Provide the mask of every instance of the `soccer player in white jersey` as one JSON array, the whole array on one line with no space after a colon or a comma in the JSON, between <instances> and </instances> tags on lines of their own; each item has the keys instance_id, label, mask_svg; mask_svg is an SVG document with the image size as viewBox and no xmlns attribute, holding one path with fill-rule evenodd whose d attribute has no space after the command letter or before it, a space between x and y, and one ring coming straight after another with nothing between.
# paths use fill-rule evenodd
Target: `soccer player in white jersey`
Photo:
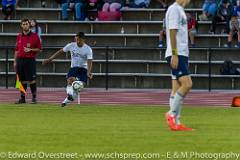
<instances>
[{"instance_id":1,"label":"soccer player in white jersey","mask_svg":"<svg viewBox=\"0 0 240 160\"><path fill-rule=\"evenodd\" d=\"M178 0L169 7L165 17L166 21L166 26L167 48L165 57L169 64L171 68L172 78L172 89L170 99L169 101L170 105L170 111L165 114L165 115L169 128L174 131L187 131L192 130L192 128L188 128L183 125L180 121L181 106L185 97L192 87L192 82L189 71L188 64L189 51L188 44L188 34L187 19L186 15L184 11L184 7L190 3L190 0Z\"/></svg>"},{"instance_id":2,"label":"soccer player in white jersey","mask_svg":"<svg viewBox=\"0 0 240 160\"><path fill-rule=\"evenodd\" d=\"M84 42L85 36L83 32L80 32L76 34L75 38L75 42L70 43L66 45L63 49L61 49L55 53L49 58L43 61L43 65L49 63L59 55L61 54L70 52L71 54L71 67L67 75L67 89L66 87L67 96L61 105L63 107L67 105L67 103L71 102L76 98L78 93L73 89L72 84L76 80L84 82L86 84L88 78L92 79L92 62L93 56L92 49Z\"/></svg>"}]
</instances>

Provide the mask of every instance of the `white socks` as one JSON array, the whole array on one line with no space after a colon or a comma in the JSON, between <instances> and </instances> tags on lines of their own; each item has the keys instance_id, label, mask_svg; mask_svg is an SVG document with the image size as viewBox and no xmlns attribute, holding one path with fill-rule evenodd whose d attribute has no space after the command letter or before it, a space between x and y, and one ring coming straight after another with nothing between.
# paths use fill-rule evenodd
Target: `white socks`
<instances>
[{"instance_id":1,"label":"white socks","mask_svg":"<svg viewBox=\"0 0 240 160\"><path fill-rule=\"evenodd\" d=\"M74 91L72 85L67 85L66 89L66 93L69 95L73 96L74 93ZM61 102L66 104L72 102L68 99L68 95L63 102ZM73 97L73 98L74 98L75 97Z\"/></svg>"},{"instance_id":2,"label":"white socks","mask_svg":"<svg viewBox=\"0 0 240 160\"><path fill-rule=\"evenodd\" d=\"M73 97L73 87L70 85L69 84L66 88L66 91L68 95L72 95Z\"/></svg>"},{"instance_id":3,"label":"white socks","mask_svg":"<svg viewBox=\"0 0 240 160\"><path fill-rule=\"evenodd\" d=\"M170 110L169 114L170 112L170 115L174 116L174 113L172 112L173 110L173 106L172 108L174 97L172 94L169 99Z\"/></svg>"},{"instance_id":4,"label":"white socks","mask_svg":"<svg viewBox=\"0 0 240 160\"><path fill-rule=\"evenodd\" d=\"M73 87L70 85L69 84L66 88L66 90L67 94L72 96L74 100L75 99L78 98L78 94L81 94L76 92L78 91L74 91ZM68 97L66 97L64 101L61 103L66 103L66 104L71 102L73 101L68 100Z\"/></svg>"},{"instance_id":5,"label":"white socks","mask_svg":"<svg viewBox=\"0 0 240 160\"><path fill-rule=\"evenodd\" d=\"M181 109L184 98L184 97L181 93L177 92L176 93L174 97L172 95L169 100L170 106L170 115L172 116L176 116L176 124L180 124L180 119Z\"/></svg>"},{"instance_id":6,"label":"white socks","mask_svg":"<svg viewBox=\"0 0 240 160\"><path fill-rule=\"evenodd\" d=\"M81 94L79 93L81 92L78 93L78 92L74 90L73 93L73 99L77 99L78 98L78 94Z\"/></svg>"},{"instance_id":7,"label":"white socks","mask_svg":"<svg viewBox=\"0 0 240 160\"><path fill-rule=\"evenodd\" d=\"M67 96L64 101L61 103L65 103L66 104L71 102L70 99L69 101Z\"/></svg>"}]
</instances>

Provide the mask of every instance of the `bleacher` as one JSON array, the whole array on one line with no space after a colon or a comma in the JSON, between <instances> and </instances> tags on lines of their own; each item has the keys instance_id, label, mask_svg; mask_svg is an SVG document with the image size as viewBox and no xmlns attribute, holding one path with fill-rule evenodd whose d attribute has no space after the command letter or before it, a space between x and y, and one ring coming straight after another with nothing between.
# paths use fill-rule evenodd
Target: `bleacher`
<instances>
[{"instance_id":1,"label":"bleacher","mask_svg":"<svg viewBox=\"0 0 240 160\"><path fill-rule=\"evenodd\" d=\"M12 46L15 44L16 36L19 30L19 23L21 18L31 18L38 19L43 32L42 38L44 49L37 59L38 79L39 86L46 87L62 87L66 85L65 76L70 66L70 55L63 55L50 64L46 66L41 65L42 60L49 56L69 42L73 41L73 37L77 31L81 31L85 32L87 37L87 44L93 45L96 40L96 45L93 46L94 56L94 65L93 69L94 75L94 79L89 82L89 87L105 87L106 56L106 48L108 45L109 61L108 68L109 74L109 87L120 88L170 88L170 73L169 68L164 58L165 50L157 48L159 32L162 27L162 19L164 16L164 9L153 8L149 9L122 9L123 16L121 21L108 22L96 21L73 21L74 17L70 12L70 20L66 21L60 21L60 12L61 10L55 2L51 0L47 0L47 8L40 8L40 0L20 0L20 6L14 14L13 19L8 21L0 20L0 49L0 86L5 86L5 51L4 46ZM207 33L211 23L210 21L199 21L199 33L196 37L197 48L190 48L190 68L192 75L194 84L193 89L207 89L209 80L209 54L211 57L212 89L240 89L240 76L236 75L228 75L224 76L220 75L220 68L225 59L232 59L237 66L240 67L240 61L239 50L234 48L230 49L222 48L227 41L227 35L219 34L211 35ZM9 50L9 84L13 86L15 75L13 69L13 62L14 48ZM197 17L201 12L201 0L195 0L193 4L187 10ZM218 34L220 32L224 24L220 24L218 28ZM121 32L123 27L124 33Z\"/></svg>"}]
</instances>

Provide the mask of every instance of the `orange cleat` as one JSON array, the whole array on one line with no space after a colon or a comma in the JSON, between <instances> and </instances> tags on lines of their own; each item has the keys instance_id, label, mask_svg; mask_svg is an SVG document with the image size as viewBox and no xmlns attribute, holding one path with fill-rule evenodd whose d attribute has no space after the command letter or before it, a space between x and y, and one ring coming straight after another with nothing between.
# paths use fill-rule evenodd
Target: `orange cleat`
<instances>
[{"instance_id":1,"label":"orange cleat","mask_svg":"<svg viewBox=\"0 0 240 160\"><path fill-rule=\"evenodd\" d=\"M168 125L171 131L172 130L176 130L177 129L176 126L177 128L176 123L176 116L172 116L167 112L165 115L166 120Z\"/></svg>"},{"instance_id":2,"label":"orange cleat","mask_svg":"<svg viewBox=\"0 0 240 160\"><path fill-rule=\"evenodd\" d=\"M185 127L183 124L178 124L180 125L176 125L175 131L193 131L195 129Z\"/></svg>"}]
</instances>

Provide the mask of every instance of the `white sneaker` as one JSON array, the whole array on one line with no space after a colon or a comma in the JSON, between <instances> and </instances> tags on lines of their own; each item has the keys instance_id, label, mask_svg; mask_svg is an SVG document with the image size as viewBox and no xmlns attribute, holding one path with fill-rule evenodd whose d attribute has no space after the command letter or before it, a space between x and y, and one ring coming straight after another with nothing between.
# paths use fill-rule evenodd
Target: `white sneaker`
<instances>
[{"instance_id":1,"label":"white sneaker","mask_svg":"<svg viewBox=\"0 0 240 160\"><path fill-rule=\"evenodd\" d=\"M163 48L163 44L161 42L158 46L159 48Z\"/></svg>"},{"instance_id":2,"label":"white sneaker","mask_svg":"<svg viewBox=\"0 0 240 160\"><path fill-rule=\"evenodd\" d=\"M228 48L228 45L226 44L223 45L225 46L223 47Z\"/></svg>"}]
</instances>

